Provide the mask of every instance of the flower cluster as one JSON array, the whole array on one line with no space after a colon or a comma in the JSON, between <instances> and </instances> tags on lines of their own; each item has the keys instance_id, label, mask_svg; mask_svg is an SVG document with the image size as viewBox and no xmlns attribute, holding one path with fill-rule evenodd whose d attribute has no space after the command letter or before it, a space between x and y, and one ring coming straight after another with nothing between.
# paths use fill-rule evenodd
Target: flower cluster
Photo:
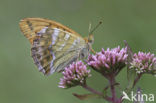
<instances>
[{"instance_id":1,"label":"flower cluster","mask_svg":"<svg viewBox=\"0 0 156 103\"><path fill-rule=\"evenodd\" d=\"M76 86L80 86L87 90L91 92L93 94L85 94L81 95L74 93L73 95L81 100L82 100L95 96L95 95L103 98L107 101L113 103L123 103L122 96L123 98L122 94L119 99L117 94L116 93L115 86L120 84L116 82L116 77L119 72L127 65L128 72L127 74L128 76L127 81L128 79L128 84L125 88L124 90L129 91L133 88L134 88L136 84L140 79L142 75L142 74L147 73L151 74L156 75L156 58L154 54L148 53L139 52L134 54L129 46L125 40L125 48L120 48L120 46L117 47L112 49L108 48L105 50L103 49L95 54L89 54L88 58L89 59L84 62L86 62L86 66L82 61L74 62L67 67L66 67L64 71L62 72L63 76L60 80L59 87L62 88L68 88ZM87 64L94 70L101 74L107 79L109 84L108 84L102 92L98 91L91 87L87 84L86 79L87 78L91 76L90 71L91 70L87 70ZM106 93L108 88L110 88L109 89L111 93L111 97L110 95ZM136 73L135 74L135 75L132 74Z\"/></svg>"},{"instance_id":2,"label":"flower cluster","mask_svg":"<svg viewBox=\"0 0 156 103\"><path fill-rule=\"evenodd\" d=\"M62 88L68 88L82 84L86 82L86 78L91 76L90 71L89 69L88 71L86 65L82 64L84 63L80 61L76 62L76 63L74 62L67 67L66 67L64 72L63 73L63 78L60 79L59 87Z\"/></svg>"},{"instance_id":3,"label":"flower cluster","mask_svg":"<svg viewBox=\"0 0 156 103\"><path fill-rule=\"evenodd\" d=\"M132 62L130 64L132 65L129 67L135 69L138 74L143 73L152 73L152 75L155 71L156 73L156 66L155 68L156 64L156 58L153 53L152 55L150 52L148 53L139 52L134 54Z\"/></svg>"},{"instance_id":4,"label":"flower cluster","mask_svg":"<svg viewBox=\"0 0 156 103\"><path fill-rule=\"evenodd\" d=\"M104 74L115 73L115 75L125 66L128 54L127 56L127 48L124 48L120 49L119 45L117 48L109 49L109 48L106 50L102 49L102 51L98 53L95 54L97 55L89 55L88 60L88 65L92 67L95 70L99 72Z\"/></svg>"}]
</instances>

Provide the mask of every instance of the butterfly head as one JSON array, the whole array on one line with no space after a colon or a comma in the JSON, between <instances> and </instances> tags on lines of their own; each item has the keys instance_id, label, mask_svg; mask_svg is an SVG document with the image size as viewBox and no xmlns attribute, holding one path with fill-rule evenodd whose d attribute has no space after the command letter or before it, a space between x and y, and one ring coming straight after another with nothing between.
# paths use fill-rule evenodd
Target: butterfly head
<instances>
[{"instance_id":1,"label":"butterfly head","mask_svg":"<svg viewBox=\"0 0 156 103\"><path fill-rule=\"evenodd\" d=\"M93 31L90 31L91 27L91 24L89 27L89 35L87 39L87 43L90 45L92 45L94 43L94 39L93 32L102 24L101 20L92 30Z\"/></svg>"},{"instance_id":2,"label":"butterfly head","mask_svg":"<svg viewBox=\"0 0 156 103\"><path fill-rule=\"evenodd\" d=\"M92 45L94 42L94 37L91 33L88 37L88 44Z\"/></svg>"}]
</instances>

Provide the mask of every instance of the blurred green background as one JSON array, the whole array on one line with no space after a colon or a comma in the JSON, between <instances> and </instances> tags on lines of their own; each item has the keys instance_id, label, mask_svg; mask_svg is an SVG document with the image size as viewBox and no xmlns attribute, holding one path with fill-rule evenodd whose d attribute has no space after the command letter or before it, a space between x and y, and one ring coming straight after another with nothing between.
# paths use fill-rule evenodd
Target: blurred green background
<instances>
[{"instance_id":1,"label":"blurred green background","mask_svg":"<svg viewBox=\"0 0 156 103\"><path fill-rule=\"evenodd\" d=\"M22 18L29 17L39 17L48 18L54 20L63 24L71 28L86 37L88 33L88 26L90 21L94 27L100 20L103 20L103 24L94 32L95 36L95 42L93 46L96 51L98 51L102 48L111 48L115 47L119 45L124 47L123 40L127 40L127 41L132 48L134 52L143 51L149 51L156 54L156 0L0 0L0 103L96 103L107 103L100 99L94 98L87 100L83 101L79 100L72 95L72 93L76 93L80 94L89 93L82 88L78 87L67 89L63 89L56 87L58 86L59 78L62 77L61 73L56 73L48 77L39 72L37 68L34 64L32 59L30 55L30 44L20 31L18 23ZM141 86L144 93L152 93L156 95L156 79L152 76L148 75L144 75L141 79L137 86ZM88 79L88 84L98 90L102 90L105 85L107 85L107 81L97 73L92 70L93 77ZM126 69L120 73L118 77L118 81L120 81L123 88L126 84ZM119 88L117 88L120 95Z\"/></svg>"}]
</instances>

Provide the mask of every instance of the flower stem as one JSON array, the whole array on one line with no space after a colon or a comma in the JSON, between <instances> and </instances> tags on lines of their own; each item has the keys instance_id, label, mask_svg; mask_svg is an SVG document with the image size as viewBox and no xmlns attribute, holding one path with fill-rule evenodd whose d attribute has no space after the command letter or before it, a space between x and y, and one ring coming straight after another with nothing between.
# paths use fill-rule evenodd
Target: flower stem
<instances>
[{"instance_id":1,"label":"flower stem","mask_svg":"<svg viewBox=\"0 0 156 103\"><path fill-rule=\"evenodd\" d=\"M106 96L104 97L102 92L100 92L90 87L86 84L81 84L82 87L87 90L94 94L98 95L102 97L106 100L108 101L112 101L112 99L111 98Z\"/></svg>"},{"instance_id":2,"label":"flower stem","mask_svg":"<svg viewBox=\"0 0 156 103\"><path fill-rule=\"evenodd\" d=\"M140 79L142 75L143 74L139 74L136 78L134 82L133 87L134 88L136 84Z\"/></svg>"},{"instance_id":3,"label":"flower stem","mask_svg":"<svg viewBox=\"0 0 156 103\"><path fill-rule=\"evenodd\" d=\"M98 95L102 96L103 94L101 92L97 91L90 87L86 85L81 85L82 87L91 92Z\"/></svg>"},{"instance_id":4,"label":"flower stem","mask_svg":"<svg viewBox=\"0 0 156 103\"><path fill-rule=\"evenodd\" d=\"M121 103L122 102L120 98L119 100L116 95L115 86L116 81L115 80L115 76L114 75L110 75L108 79L109 80L110 88L112 96L111 99L113 100L110 102L115 103Z\"/></svg>"},{"instance_id":5,"label":"flower stem","mask_svg":"<svg viewBox=\"0 0 156 103\"><path fill-rule=\"evenodd\" d=\"M115 80L114 76L110 76L112 77L109 79L110 86L112 97L112 99L113 103L115 103L116 99L115 86L114 88Z\"/></svg>"}]
</instances>

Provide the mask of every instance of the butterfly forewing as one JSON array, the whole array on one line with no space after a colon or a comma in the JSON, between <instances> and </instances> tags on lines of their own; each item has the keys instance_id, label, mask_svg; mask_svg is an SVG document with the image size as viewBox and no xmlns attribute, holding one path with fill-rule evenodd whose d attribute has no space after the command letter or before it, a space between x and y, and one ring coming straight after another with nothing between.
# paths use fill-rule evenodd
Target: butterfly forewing
<instances>
[{"instance_id":1,"label":"butterfly forewing","mask_svg":"<svg viewBox=\"0 0 156 103\"><path fill-rule=\"evenodd\" d=\"M39 69L39 70L45 74L51 74L56 71L58 72L61 71L68 65L79 58L80 52L83 48L86 48L86 44L85 41L79 34L72 30L64 26L63 25L50 20L38 18L26 18L20 22L20 26L22 31L24 34L29 40L32 45L31 52L32 52L32 56L34 60L35 63Z\"/></svg>"},{"instance_id":2,"label":"butterfly forewing","mask_svg":"<svg viewBox=\"0 0 156 103\"><path fill-rule=\"evenodd\" d=\"M65 26L61 24L51 20L40 18L26 18L22 20L21 20L19 24L21 29L21 30L24 34L30 41L32 44L33 39L36 37L36 33L37 33L43 29L44 27L57 28L61 29L70 33L81 37L79 34Z\"/></svg>"}]
</instances>

